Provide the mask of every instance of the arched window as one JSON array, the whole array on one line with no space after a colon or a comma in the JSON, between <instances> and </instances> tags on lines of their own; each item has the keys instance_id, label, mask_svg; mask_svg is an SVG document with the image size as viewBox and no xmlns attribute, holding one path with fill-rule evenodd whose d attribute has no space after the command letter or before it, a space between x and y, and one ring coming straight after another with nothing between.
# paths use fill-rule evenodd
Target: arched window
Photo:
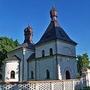
<instances>
[{"instance_id":1,"label":"arched window","mask_svg":"<svg viewBox=\"0 0 90 90\"><path fill-rule=\"evenodd\" d=\"M43 49L42 51L42 57L46 56L45 55L45 51Z\"/></svg>"},{"instance_id":2,"label":"arched window","mask_svg":"<svg viewBox=\"0 0 90 90\"><path fill-rule=\"evenodd\" d=\"M32 70L31 73L31 79L34 79L34 75Z\"/></svg>"},{"instance_id":3,"label":"arched window","mask_svg":"<svg viewBox=\"0 0 90 90\"><path fill-rule=\"evenodd\" d=\"M66 71L66 79L70 79L70 72L68 71Z\"/></svg>"},{"instance_id":4,"label":"arched window","mask_svg":"<svg viewBox=\"0 0 90 90\"><path fill-rule=\"evenodd\" d=\"M10 76L11 79L15 79L15 71L11 71Z\"/></svg>"},{"instance_id":5,"label":"arched window","mask_svg":"<svg viewBox=\"0 0 90 90\"><path fill-rule=\"evenodd\" d=\"M46 70L46 79L50 79L50 74L49 70Z\"/></svg>"},{"instance_id":6,"label":"arched window","mask_svg":"<svg viewBox=\"0 0 90 90\"><path fill-rule=\"evenodd\" d=\"M0 80L2 80L2 75L0 73Z\"/></svg>"},{"instance_id":7,"label":"arched window","mask_svg":"<svg viewBox=\"0 0 90 90\"><path fill-rule=\"evenodd\" d=\"M54 49L50 48L50 56L54 55L53 54L53 50Z\"/></svg>"}]
</instances>

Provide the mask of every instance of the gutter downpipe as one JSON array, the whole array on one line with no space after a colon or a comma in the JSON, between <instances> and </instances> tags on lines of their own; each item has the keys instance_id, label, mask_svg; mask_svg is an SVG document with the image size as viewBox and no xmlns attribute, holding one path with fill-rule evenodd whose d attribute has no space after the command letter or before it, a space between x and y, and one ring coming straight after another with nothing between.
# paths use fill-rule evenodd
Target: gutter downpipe
<instances>
[{"instance_id":1,"label":"gutter downpipe","mask_svg":"<svg viewBox=\"0 0 90 90\"><path fill-rule=\"evenodd\" d=\"M56 78L58 81L59 77L58 72L59 74L58 67L58 63L57 52L57 40L56 38L55 42L56 54Z\"/></svg>"},{"instance_id":2,"label":"gutter downpipe","mask_svg":"<svg viewBox=\"0 0 90 90\"><path fill-rule=\"evenodd\" d=\"M22 81L24 81L24 59L25 51L26 51L24 47L22 51L23 56L22 65Z\"/></svg>"}]
</instances>

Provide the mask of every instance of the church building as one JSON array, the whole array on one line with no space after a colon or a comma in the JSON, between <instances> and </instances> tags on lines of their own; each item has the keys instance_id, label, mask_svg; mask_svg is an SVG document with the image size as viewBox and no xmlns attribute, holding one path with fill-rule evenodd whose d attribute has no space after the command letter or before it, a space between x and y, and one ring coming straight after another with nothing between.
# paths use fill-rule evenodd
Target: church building
<instances>
[{"instance_id":1,"label":"church building","mask_svg":"<svg viewBox=\"0 0 90 90\"><path fill-rule=\"evenodd\" d=\"M38 80L62 80L71 79L75 79L77 74L77 69L76 52L76 47L77 43L72 40L63 29L59 24L58 21L58 17L57 10L53 7L50 11L50 16L51 20L50 23L39 41L35 44L32 43L32 33L33 31L31 26L26 27L24 31L24 35L25 39L24 38L24 43L19 46L14 50L8 53L8 58L5 60L4 67L5 65L4 69L5 73L4 74L4 81L15 82L21 81Z\"/></svg>"}]
</instances>

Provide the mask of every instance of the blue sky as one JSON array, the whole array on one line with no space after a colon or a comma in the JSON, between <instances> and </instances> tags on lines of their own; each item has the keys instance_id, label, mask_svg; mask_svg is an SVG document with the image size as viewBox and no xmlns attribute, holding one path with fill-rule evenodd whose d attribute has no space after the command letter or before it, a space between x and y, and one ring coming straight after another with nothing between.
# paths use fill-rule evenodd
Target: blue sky
<instances>
[{"instance_id":1,"label":"blue sky","mask_svg":"<svg viewBox=\"0 0 90 90\"><path fill-rule=\"evenodd\" d=\"M72 39L78 43L77 48L77 54L81 54L86 52L90 55L90 20L90 0L0 0L0 36L6 36L11 38L16 39L21 43L22 43L24 39L24 35L23 34L24 28L28 26L28 24L32 26L33 30L33 42L36 43L40 38L46 29L50 22L50 17L49 12L52 6L54 5L56 8L58 12L58 19L59 23L61 26L68 34L71 38Z\"/></svg>"}]
</instances>

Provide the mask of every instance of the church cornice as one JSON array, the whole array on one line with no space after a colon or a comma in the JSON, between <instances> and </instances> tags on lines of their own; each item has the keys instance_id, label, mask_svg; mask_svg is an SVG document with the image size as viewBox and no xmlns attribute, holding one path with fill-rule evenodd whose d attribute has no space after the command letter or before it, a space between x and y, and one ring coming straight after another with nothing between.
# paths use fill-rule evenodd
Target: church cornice
<instances>
[{"instance_id":1,"label":"church cornice","mask_svg":"<svg viewBox=\"0 0 90 90\"><path fill-rule=\"evenodd\" d=\"M55 55L57 55L58 58L58 56L62 57L75 58L76 60L76 56L65 55L61 54L60 54L55 54L51 56L50 55L42 57L34 58L30 60L27 60L30 62L38 60L44 60L48 58L53 58L57 56Z\"/></svg>"},{"instance_id":2,"label":"church cornice","mask_svg":"<svg viewBox=\"0 0 90 90\"><path fill-rule=\"evenodd\" d=\"M58 41L68 44L70 44L75 46L79 43L74 44L66 41L64 40L57 39L55 40L51 40L46 42L40 43L42 44L38 44L36 43L35 45L36 47L41 46L45 44L53 42Z\"/></svg>"}]
</instances>

